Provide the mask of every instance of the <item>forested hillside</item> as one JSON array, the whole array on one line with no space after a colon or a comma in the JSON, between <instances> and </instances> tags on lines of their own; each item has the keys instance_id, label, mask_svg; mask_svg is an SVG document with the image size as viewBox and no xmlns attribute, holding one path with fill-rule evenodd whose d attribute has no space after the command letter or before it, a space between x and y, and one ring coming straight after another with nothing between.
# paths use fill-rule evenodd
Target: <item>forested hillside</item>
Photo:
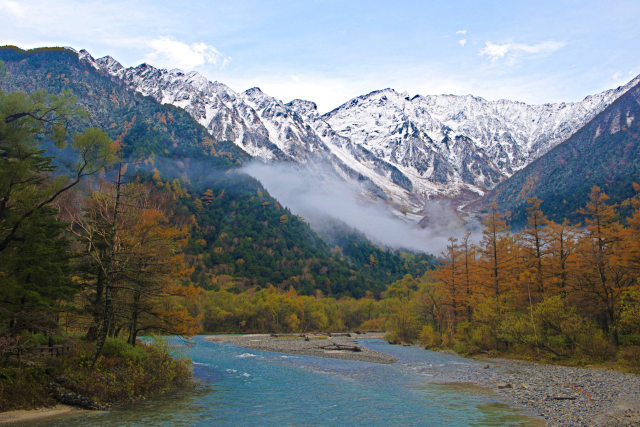
<instances>
[{"instance_id":1,"label":"forested hillside","mask_svg":"<svg viewBox=\"0 0 640 427\"><path fill-rule=\"evenodd\" d=\"M0 60L5 63L5 74L0 83L0 87L4 92L21 91L30 93L42 88L51 94L60 94L67 91L76 96L78 104L88 112L84 120L71 122L71 130L91 126L103 129L113 140L123 135L120 141L124 148L123 155L127 157L138 157L197 158L206 157L206 161L217 168L226 168L249 157L231 143L212 141L205 129L195 124L188 114L181 109L157 103L151 99L136 95L127 90L124 85L98 73L93 68L78 61L77 54L67 49L49 48L26 51L11 47L0 48Z\"/></svg>"},{"instance_id":2,"label":"forested hillside","mask_svg":"<svg viewBox=\"0 0 640 427\"><path fill-rule=\"evenodd\" d=\"M368 291L379 293L390 283L408 273L421 274L430 266L429 258L390 252L373 245L364 238L345 239L342 247L331 248L316 235L303 220L279 205L257 181L233 170L250 158L232 143L212 140L208 133L184 111L172 106L159 104L152 99L127 90L121 81L102 74L79 60L75 52L65 49L40 49L25 51L11 47L0 48L0 58L5 64L5 73L0 83L0 90L32 92L40 88L56 95L68 91L87 112L82 120L75 119L70 123L69 130L80 130L90 126L102 129L119 144L123 158L130 163L126 176L130 180L137 176L164 182L179 200L177 204L184 214L192 215L191 236L185 249L194 271L192 281L203 288L214 288L218 275L229 276L240 290L269 284L286 289L290 286L310 295L318 289L326 294L362 296ZM64 166L68 152L59 152L49 144L50 152L58 156L57 162Z\"/></svg>"}]
</instances>

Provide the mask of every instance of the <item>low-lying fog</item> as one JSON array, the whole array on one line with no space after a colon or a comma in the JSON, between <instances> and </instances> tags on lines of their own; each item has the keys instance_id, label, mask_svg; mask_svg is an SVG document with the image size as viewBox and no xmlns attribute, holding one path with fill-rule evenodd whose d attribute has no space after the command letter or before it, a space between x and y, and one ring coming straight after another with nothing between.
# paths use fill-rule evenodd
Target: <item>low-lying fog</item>
<instances>
[{"instance_id":1,"label":"low-lying fog","mask_svg":"<svg viewBox=\"0 0 640 427\"><path fill-rule=\"evenodd\" d=\"M375 202L363 196L364 192L357 183L344 181L327 167L320 168L314 163L314 172L296 165L283 163L273 163L267 164L255 161L242 168L244 172L259 180L269 192L273 196L295 214L300 215L318 232L322 232L329 219L336 219L362 232L373 242L396 249L409 249L439 255L445 248L449 237L462 237L466 232L468 227L463 224L449 205L435 201L426 201L423 215L429 217L428 225L423 229L412 219L393 214L388 206L381 201Z\"/></svg>"}]
</instances>

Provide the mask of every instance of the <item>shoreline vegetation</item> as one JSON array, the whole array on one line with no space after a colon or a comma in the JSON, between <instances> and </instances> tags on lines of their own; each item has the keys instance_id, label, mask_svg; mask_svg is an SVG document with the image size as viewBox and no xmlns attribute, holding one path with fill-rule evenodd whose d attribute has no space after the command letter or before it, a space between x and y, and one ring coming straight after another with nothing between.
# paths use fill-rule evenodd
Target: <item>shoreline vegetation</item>
<instances>
[{"instance_id":1,"label":"shoreline vegetation","mask_svg":"<svg viewBox=\"0 0 640 427\"><path fill-rule=\"evenodd\" d=\"M21 410L64 404L92 410L106 409L160 394L190 383L191 375L188 361L175 356L161 339L143 343L136 337L158 333L169 335L190 335L198 332L198 318L191 315L185 305L199 293L186 277L192 270L186 267L183 249L188 237L186 227L170 216L173 199L150 183L143 183L140 177L126 174L127 166L136 160L126 160L120 139L113 140L101 129L88 127L89 116L67 90L56 96L43 90L7 93L0 91L0 411ZM0 60L0 81L6 74L5 64Z\"/></svg>"},{"instance_id":2,"label":"shoreline vegetation","mask_svg":"<svg viewBox=\"0 0 640 427\"><path fill-rule=\"evenodd\" d=\"M640 421L640 376L602 368L561 366L514 359L483 357L469 358L478 362L444 371L440 368L425 364L417 370L433 383L452 385L459 384L479 386L490 391L501 399L523 410L529 415L543 420L549 425L567 426L578 425L597 425L608 426L637 425ZM398 359L364 348L356 340L385 338L383 333L346 333L328 334L258 334L205 336L207 341L233 344L247 349L379 363L393 363ZM331 349L343 346L343 350ZM352 351L357 346L361 351Z\"/></svg>"},{"instance_id":3,"label":"shoreline vegetation","mask_svg":"<svg viewBox=\"0 0 640 427\"><path fill-rule=\"evenodd\" d=\"M191 362L171 349L163 339L154 339L132 346L123 340L108 337L105 342L101 356L94 365L91 360L95 344L82 340L74 340L65 353L41 356L32 352L25 352L19 356L5 357L2 362L0 390L0 424L60 415L75 410L105 410L154 397L192 385Z\"/></svg>"}]
</instances>

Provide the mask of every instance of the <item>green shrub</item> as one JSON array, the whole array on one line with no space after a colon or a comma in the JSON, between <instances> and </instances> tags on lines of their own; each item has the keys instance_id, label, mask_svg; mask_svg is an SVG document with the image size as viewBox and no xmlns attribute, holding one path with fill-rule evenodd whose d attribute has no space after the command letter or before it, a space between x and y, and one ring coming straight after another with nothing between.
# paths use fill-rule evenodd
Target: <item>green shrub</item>
<instances>
[{"instance_id":1,"label":"green shrub","mask_svg":"<svg viewBox=\"0 0 640 427\"><path fill-rule=\"evenodd\" d=\"M41 346L45 346L49 345L50 337L53 344L56 345L62 344L68 341L68 339L66 336L58 335L46 335L42 332L32 333L34 332L23 331L20 336L24 339L28 346L33 347Z\"/></svg>"},{"instance_id":2,"label":"green shrub","mask_svg":"<svg viewBox=\"0 0 640 427\"><path fill-rule=\"evenodd\" d=\"M620 299L619 314L621 331L626 334L640 334L640 286L633 286L623 292Z\"/></svg>"},{"instance_id":3,"label":"green shrub","mask_svg":"<svg viewBox=\"0 0 640 427\"><path fill-rule=\"evenodd\" d=\"M393 311L387 324L388 332L387 336L385 337L389 342L394 344L403 343L410 344L417 340L420 332L419 325L414 313L410 312L400 301L394 301L397 305L393 307Z\"/></svg>"},{"instance_id":4,"label":"green shrub","mask_svg":"<svg viewBox=\"0 0 640 427\"><path fill-rule=\"evenodd\" d=\"M569 357L582 354L594 360L603 361L611 359L615 354L615 348L603 331L599 329L592 323L584 320L577 312L575 307L568 304L564 297L557 295L546 298L535 306L533 315L537 325L542 347L557 356Z\"/></svg>"},{"instance_id":5,"label":"green shrub","mask_svg":"<svg viewBox=\"0 0 640 427\"><path fill-rule=\"evenodd\" d=\"M466 355L470 354L468 347L462 342L459 341L454 344L453 349L455 352L461 355Z\"/></svg>"},{"instance_id":6,"label":"green shrub","mask_svg":"<svg viewBox=\"0 0 640 427\"><path fill-rule=\"evenodd\" d=\"M635 333L637 334L620 334L619 338L621 346L636 346L640 345L640 334Z\"/></svg>"},{"instance_id":7,"label":"green shrub","mask_svg":"<svg viewBox=\"0 0 640 427\"><path fill-rule=\"evenodd\" d=\"M44 333L40 332L36 333L25 332L24 334L27 339L28 339L30 344L34 346L43 346L48 344L48 337L45 336Z\"/></svg>"},{"instance_id":8,"label":"green shrub","mask_svg":"<svg viewBox=\"0 0 640 427\"><path fill-rule=\"evenodd\" d=\"M83 363L87 355L93 354L93 347L89 343L84 351L73 356L75 363L63 363L57 361L61 373L57 376L64 379L63 386L103 404L121 404L143 397L149 397L190 384L191 375L190 361L178 355L173 354L166 342L160 339L155 339L134 347L122 340L110 338L105 341L102 355L93 369L90 363Z\"/></svg>"},{"instance_id":9,"label":"green shrub","mask_svg":"<svg viewBox=\"0 0 640 427\"><path fill-rule=\"evenodd\" d=\"M536 339L533 325L529 317L516 312L517 313L507 313L504 318L500 323L498 333L498 338L511 345L536 345Z\"/></svg>"},{"instance_id":10,"label":"green shrub","mask_svg":"<svg viewBox=\"0 0 640 427\"><path fill-rule=\"evenodd\" d=\"M14 362L3 361L3 365L0 369L0 412L5 411L19 409L31 409L43 406L48 406L54 404L55 402L48 392L47 387L49 380L45 368L38 366L27 366Z\"/></svg>"},{"instance_id":11,"label":"green shrub","mask_svg":"<svg viewBox=\"0 0 640 427\"><path fill-rule=\"evenodd\" d=\"M105 341L102 352L105 357L116 357L139 363L143 361L148 357L148 353L143 346L132 346L123 340L115 338L107 338Z\"/></svg>"},{"instance_id":12,"label":"green shrub","mask_svg":"<svg viewBox=\"0 0 640 427\"><path fill-rule=\"evenodd\" d=\"M420 333L419 338L421 345L427 348L438 347L441 343L441 337L436 333L431 325L424 325Z\"/></svg>"},{"instance_id":13,"label":"green shrub","mask_svg":"<svg viewBox=\"0 0 640 427\"><path fill-rule=\"evenodd\" d=\"M593 325L588 325L584 333L579 338L579 344L583 352L592 359L598 361L606 361L612 359L616 353L616 348L603 331L592 326Z\"/></svg>"}]
</instances>

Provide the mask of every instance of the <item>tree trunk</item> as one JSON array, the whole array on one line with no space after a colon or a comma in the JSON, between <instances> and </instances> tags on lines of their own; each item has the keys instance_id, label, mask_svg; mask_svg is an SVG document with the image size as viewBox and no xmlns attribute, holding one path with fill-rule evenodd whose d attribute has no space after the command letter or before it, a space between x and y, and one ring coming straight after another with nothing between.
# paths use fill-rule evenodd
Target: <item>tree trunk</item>
<instances>
[{"instance_id":1,"label":"tree trunk","mask_svg":"<svg viewBox=\"0 0 640 427\"><path fill-rule=\"evenodd\" d=\"M137 323L139 312L140 295L140 291L136 290L134 294L133 304L132 308L131 317L130 332L128 340L129 344L135 346L137 335Z\"/></svg>"},{"instance_id":2,"label":"tree trunk","mask_svg":"<svg viewBox=\"0 0 640 427\"><path fill-rule=\"evenodd\" d=\"M98 276L96 284L96 293L95 297L91 302L93 320L93 324L89 328L86 335L86 339L90 341L95 341L97 338L99 327L102 321L104 315L103 310L104 279L105 280L104 272L101 268L98 273Z\"/></svg>"},{"instance_id":3,"label":"tree trunk","mask_svg":"<svg viewBox=\"0 0 640 427\"><path fill-rule=\"evenodd\" d=\"M112 309L112 303L111 298L110 291L109 287L105 287L105 299L104 314L97 338L95 351L94 356L92 362L92 366L95 364L102 351L107 335L110 326L110 322Z\"/></svg>"},{"instance_id":4,"label":"tree trunk","mask_svg":"<svg viewBox=\"0 0 640 427\"><path fill-rule=\"evenodd\" d=\"M118 176L116 184L116 197L111 226L111 231L108 248L108 255L105 263L104 274L104 315L100 330L96 344L95 352L92 363L92 367L95 364L101 353L108 333L111 327L111 323L113 316L111 278L114 267L116 251L117 237L117 224L119 209L121 192L122 176L122 162L120 162L118 169Z\"/></svg>"}]
</instances>

